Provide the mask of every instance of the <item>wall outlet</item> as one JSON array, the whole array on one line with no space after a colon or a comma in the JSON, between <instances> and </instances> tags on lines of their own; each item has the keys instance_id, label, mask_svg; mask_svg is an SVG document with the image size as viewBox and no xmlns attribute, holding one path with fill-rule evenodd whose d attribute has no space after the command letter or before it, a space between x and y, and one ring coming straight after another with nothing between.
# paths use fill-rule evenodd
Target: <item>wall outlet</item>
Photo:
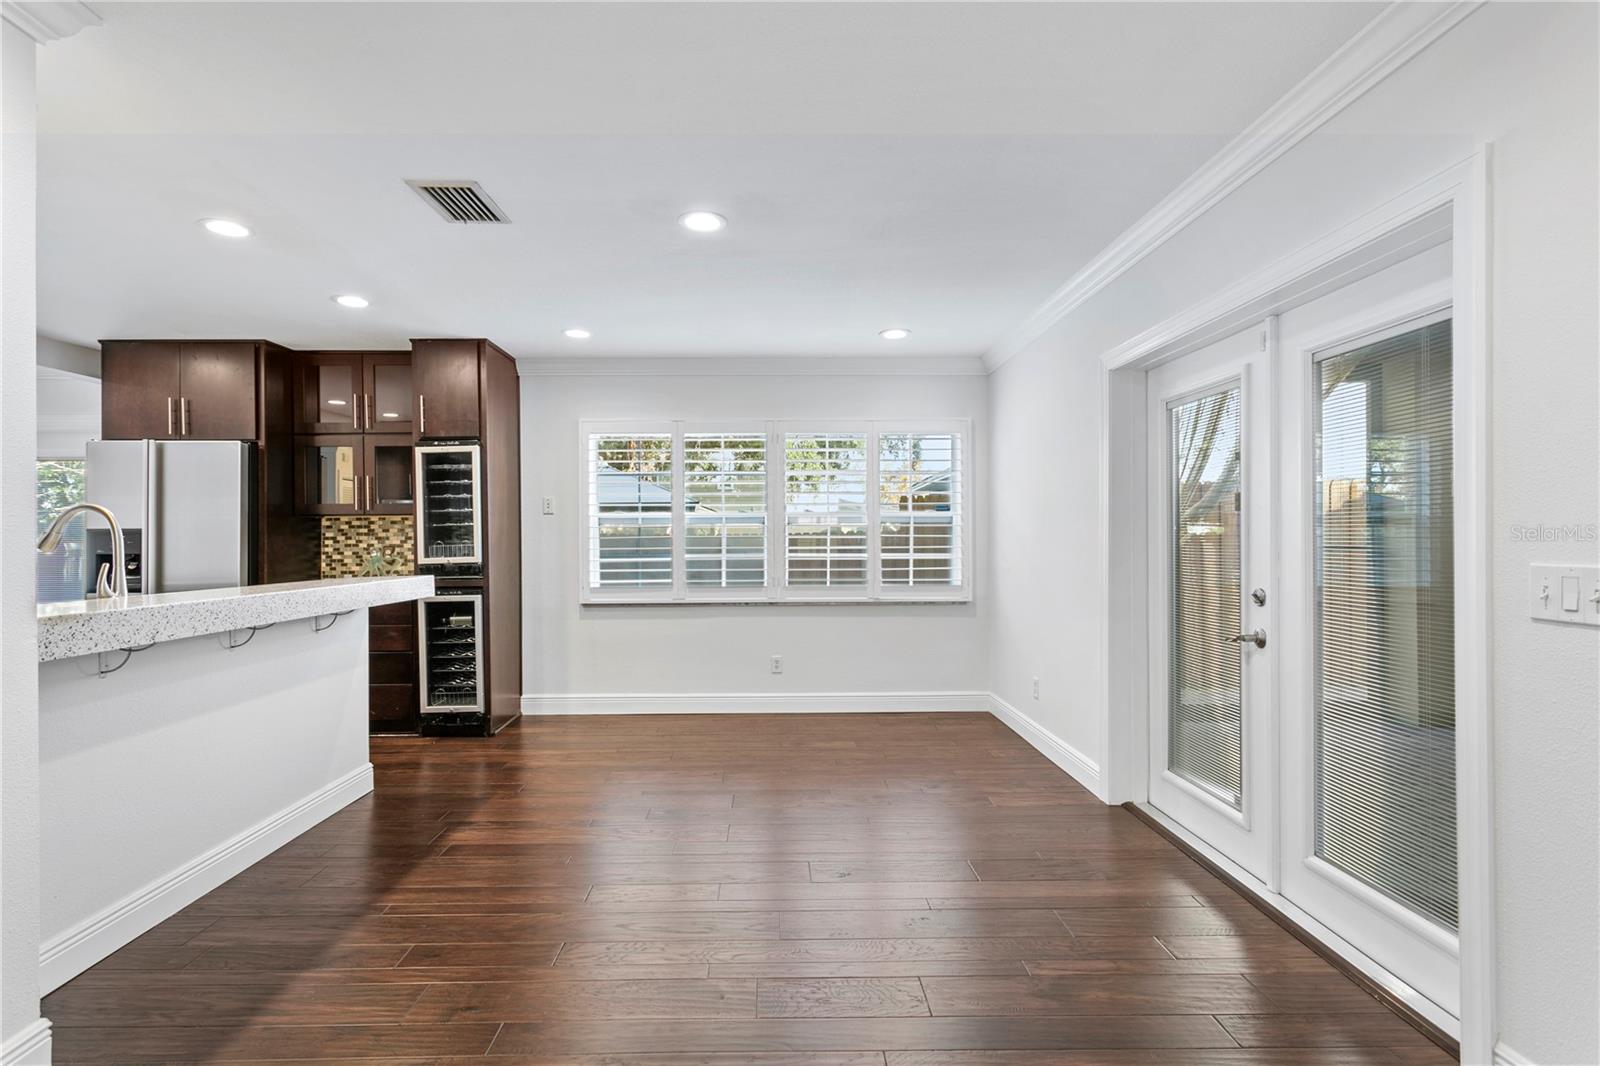
<instances>
[{"instance_id":1,"label":"wall outlet","mask_svg":"<svg viewBox=\"0 0 1600 1066\"><path fill-rule=\"evenodd\" d=\"M1040 679L1036 676L1032 678L1031 687L1031 691L1032 699L1036 700L1040 700Z\"/></svg>"},{"instance_id":2,"label":"wall outlet","mask_svg":"<svg viewBox=\"0 0 1600 1066\"><path fill-rule=\"evenodd\" d=\"M544 496L542 499L542 515L555 515L555 502L553 496Z\"/></svg>"},{"instance_id":3,"label":"wall outlet","mask_svg":"<svg viewBox=\"0 0 1600 1066\"><path fill-rule=\"evenodd\" d=\"M780 655L772 655L770 658L770 672L775 675L781 675L783 672L783 657Z\"/></svg>"}]
</instances>

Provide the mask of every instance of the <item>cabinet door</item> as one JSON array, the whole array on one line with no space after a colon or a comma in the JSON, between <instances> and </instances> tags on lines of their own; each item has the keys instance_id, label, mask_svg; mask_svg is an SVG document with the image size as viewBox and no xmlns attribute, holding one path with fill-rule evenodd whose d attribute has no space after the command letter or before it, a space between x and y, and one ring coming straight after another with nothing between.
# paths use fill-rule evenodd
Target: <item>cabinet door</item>
<instances>
[{"instance_id":1,"label":"cabinet door","mask_svg":"<svg viewBox=\"0 0 1600 1066\"><path fill-rule=\"evenodd\" d=\"M130 341L109 341L102 344L101 438L107 440L176 439L178 435L178 408L180 395L179 346L174 343Z\"/></svg>"},{"instance_id":2,"label":"cabinet door","mask_svg":"<svg viewBox=\"0 0 1600 1066\"><path fill-rule=\"evenodd\" d=\"M180 438L202 440L253 440L257 438L257 346L250 342L186 343L179 344L180 378L182 393L178 415Z\"/></svg>"},{"instance_id":3,"label":"cabinet door","mask_svg":"<svg viewBox=\"0 0 1600 1066\"><path fill-rule=\"evenodd\" d=\"M477 439L480 434L479 403L479 342L471 340L423 340L414 342L412 377L417 396L418 436L423 439Z\"/></svg>"},{"instance_id":4,"label":"cabinet door","mask_svg":"<svg viewBox=\"0 0 1600 1066\"><path fill-rule=\"evenodd\" d=\"M362 353L332 352L314 352L295 356L293 400L295 432L303 434L347 434L362 431Z\"/></svg>"},{"instance_id":5,"label":"cabinet door","mask_svg":"<svg viewBox=\"0 0 1600 1066\"><path fill-rule=\"evenodd\" d=\"M415 435L415 417L416 405L412 371L412 358L410 352L375 352L365 354L363 361L363 430L370 433Z\"/></svg>"},{"instance_id":6,"label":"cabinet door","mask_svg":"<svg viewBox=\"0 0 1600 1066\"><path fill-rule=\"evenodd\" d=\"M363 439L357 435L324 435L295 438L295 487L298 513L317 515L349 515L362 513L364 501Z\"/></svg>"},{"instance_id":7,"label":"cabinet door","mask_svg":"<svg viewBox=\"0 0 1600 1066\"><path fill-rule=\"evenodd\" d=\"M410 515L414 510L414 467L412 441L408 435L369 434L363 437L364 459L362 501L365 514Z\"/></svg>"}]
</instances>

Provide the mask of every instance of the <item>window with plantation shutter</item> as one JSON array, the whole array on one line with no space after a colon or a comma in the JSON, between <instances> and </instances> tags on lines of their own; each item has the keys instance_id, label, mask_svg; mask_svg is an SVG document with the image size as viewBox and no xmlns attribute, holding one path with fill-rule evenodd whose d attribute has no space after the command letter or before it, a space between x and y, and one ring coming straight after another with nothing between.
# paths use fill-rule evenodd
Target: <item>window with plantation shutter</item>
<instances>
[{"instance_id":1,"label":"window with plantation shutter","mask_svg":"<svg viewBox=\"0 0 1600 1066\"><path fill-rule=\"evenodd\" d=\"M880 575L884 586L949 586L961 583L961 476L960 435L951 433L880 433L878 455Z\"/></svg>"},{"instance_id":2,"label":"window with plantation shutter","mask_svg":"<svg viewBox=\"0 0 1600 1066\"><path fill-rule=\"evenodd\" d=\"M790 587L865 587L868 576L867 494L867 441L865 436L791 433L785 435L786 581Z\"/></svg>"},{"instance_id":3,"label":"window with plantation shutter","mask_svg":"<svg viewBox=\"0 0 1600 1066\"><path fill-rule=\"evenodd\" d=\"M685 533L685 581L690 588L764 587L766 583L767 440L764 434L714 434L692 433L683 437Z\"/></svg>"},{"instance_id":4,"label":"window with plantation shutter","mask_svg":"<svg viewBox=\"0 0 1600 1066\"><path fill-rule=\"evenodd\" d=\"M673 439L670 434L590 435L588 439L589 461L589 585L595 588L670 589L673 583Z\"/></svg>"},{"instance_id":5,"label":"window with plantation shutter","mask_svg":"<svg viewBox=\"0 0 1600 1066\"><path fill-rule=\"evenodd\" d=\"M970 542L966 525L965 422L853 423L796 420L722 423L653 422L641 423L585 422L580 425L588 499L581 598L585 604L772 603L970 600Z\"/></svg>"}]
</instances>

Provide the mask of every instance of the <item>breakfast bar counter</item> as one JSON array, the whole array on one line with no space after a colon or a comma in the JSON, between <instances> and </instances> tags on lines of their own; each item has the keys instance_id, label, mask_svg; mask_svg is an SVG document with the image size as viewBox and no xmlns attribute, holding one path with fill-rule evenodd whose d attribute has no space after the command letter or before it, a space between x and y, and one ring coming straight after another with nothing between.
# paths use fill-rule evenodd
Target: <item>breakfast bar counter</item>
<instances>
[{"instance_id":1,"label":"breakfast bar counter","mask_svg":"<svg viewBox=\"0 0 1600 1066\"><path fill-rule=\"evenodd\" d=\"M55 988L373 789L368 746L368 608L432 596L432 577L343 579L45 604L38 607L40 712L41 982L44 992Z\"/></svg>"}]
</instances>

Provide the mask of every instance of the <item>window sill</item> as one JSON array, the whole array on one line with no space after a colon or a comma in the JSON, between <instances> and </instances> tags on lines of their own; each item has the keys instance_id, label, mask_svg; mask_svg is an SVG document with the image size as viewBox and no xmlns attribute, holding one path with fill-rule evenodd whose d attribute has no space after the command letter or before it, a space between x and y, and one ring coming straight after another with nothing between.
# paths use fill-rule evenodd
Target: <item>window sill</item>
<instances>
[{"instance_id":1,"label":"window sill","mask_svg":"<svg viewBox=\"0 0 1600 1066\"><path fill-rule=\"evenodd\" d=\"M696 607L719 606L760 607L850 606L868 607L879 605L903 606L908 605L961 605L973 603L973 597L969 592L958 595L930 596L881 596L872 598L812 597L766 598L733 597L728 598L586 597L580 599L580 607Z\"/></svg>"}]
</instances>

